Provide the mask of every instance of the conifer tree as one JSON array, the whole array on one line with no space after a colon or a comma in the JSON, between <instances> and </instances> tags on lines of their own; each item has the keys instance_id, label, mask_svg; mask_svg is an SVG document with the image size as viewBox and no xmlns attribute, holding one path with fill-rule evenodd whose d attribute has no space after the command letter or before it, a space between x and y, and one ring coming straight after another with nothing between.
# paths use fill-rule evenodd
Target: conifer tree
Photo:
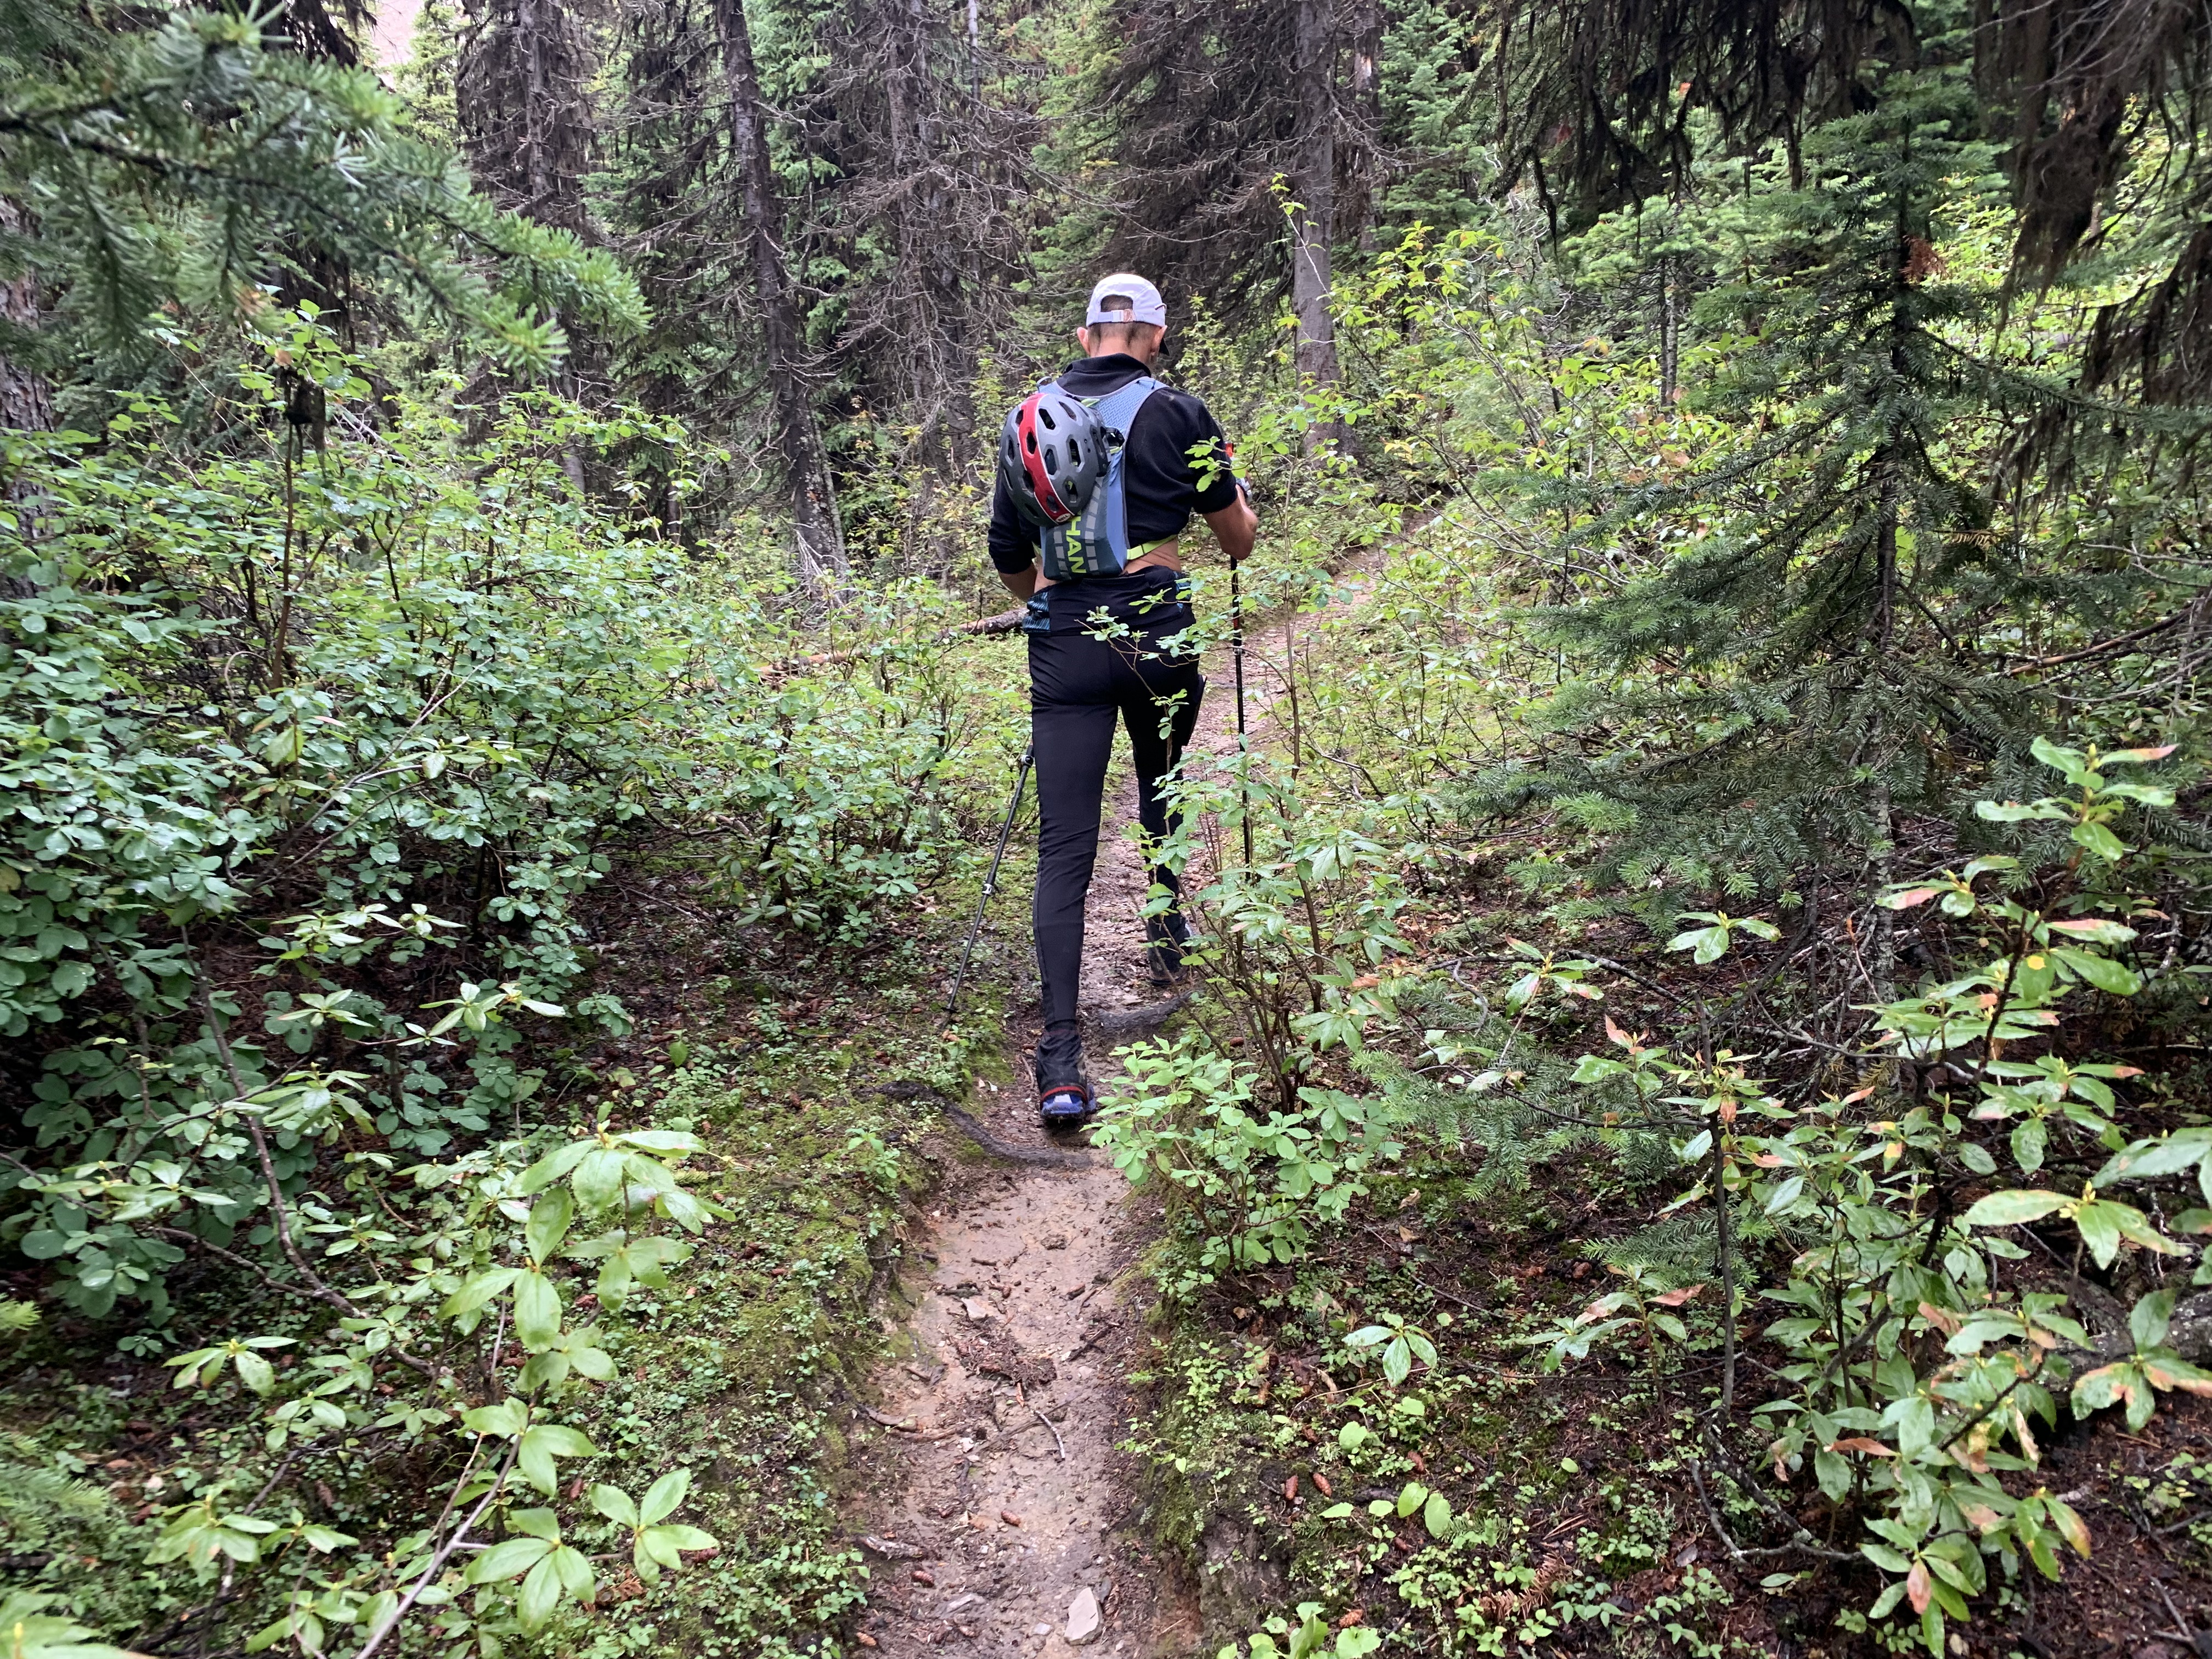
<instances>
[{"instance_id":1,"label":"conifer tree","mask_svg":"<svg viewBox=\"0 0 2212 1659\"><path fill-rule=\"evenodd\" d=\"M1801 188L1771 176L1751 232L1756 255L1698 303L1705 329L1756 331L1695 403L1753 436L1707 470L1613 496L1576 488L1561 499L1583 511L1570 542L1603 544L1656 521L1701 525L1685 549L1626 586L1546 614L1546 636L1594 665L1557 705L1586 757L1551 766L1544 793L1596 788L1636 808L1640 821L1620 846L1618 872L1639 886L1663 872L1692 886L1776 890L1802 871L1891 842L1894 809L1941 805L1938 741L1960 741L1988 753L2015 741L2016 696L1978 662L1962 629L1997 625L2008 595L1980 572L1991 506L1969 475L1960 435L1991 428L2013 397L2004 377L1965 356L1942 329L1996 298L1948 278L1939 249L1961 180L1990 179L1994 147L1975 140L1971 84L1936 41L1917 67L1897 66L1872 83L1871 109L1819 125L1802 140ZM1977 588L1974 622L1946 616L1966 586Z\"/></svg>"},{"instance_id":2,"label":"conifer tree","mask_svg":"<svg viewBox=\"0 0 2212 1659\"><path fill-rule=\"evenodd\" d=\"M1094 75L1094 102L1112 111L1110 128L1096 146L1119 210L1102 224L1097 263L1144 270L1162 282L1172 306L1203 295L1218 316L1237 324L1286 295L1297 309L1300 367L1328 379L1335 368L1326 312L1334 250L1360 239L1372 212L1379 144L1372 75L1381 33L1379 11L1367 0L1236 0L1201 5L1185 0L1121 0L1098 15L1103 58ZM1300 209L1285 227L1283 191Z\"/></svg>"},{"instance_id":3,"label":"conifer tree","mask_svg":"<svg viewBox=\"0 0 2212 1659\"><path fill-rule=\"evenodd\" d=\"M9 45L17 55L0 98L0 198L37 204L37 217L0 241L10 276L32 275L58 295L58 333L37 348L53 366L78 351L134 351L155 312L217 319L254 314L271 289L342 268L352 283L424 302L457 319L493 357L519 368L550 367L566 348L555 313L562 308L622 328L644 320L635 286L609 257L586 250L574 234L502 214L472 192L456 160L404 132L401 103L369 73L270 44L270 15L179 10L148 27L88 34L64 10L31 6ZM13 336L7 355L21 359L24 343Z\"/></svg>"}]
</instances>

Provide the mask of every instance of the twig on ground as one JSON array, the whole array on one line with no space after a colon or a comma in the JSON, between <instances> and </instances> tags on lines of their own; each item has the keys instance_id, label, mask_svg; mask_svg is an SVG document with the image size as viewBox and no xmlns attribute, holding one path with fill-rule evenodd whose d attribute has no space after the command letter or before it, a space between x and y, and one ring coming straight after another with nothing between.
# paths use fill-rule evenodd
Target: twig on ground
<instances>
[{"instance_id":1,"label":"twig on ground","mask_svg":"<svg viewBox=\"0 0 2212 1659\"><path fill-rule=\"evenodd\" d=\"M1056 1427L1040 1408L1032 1404L1030 1408L1051 1431L1058 1450L1059 1461L1064 1463L1067 1460L1064 1442L1059 1433Z\"/></svg>"}]
</instances>

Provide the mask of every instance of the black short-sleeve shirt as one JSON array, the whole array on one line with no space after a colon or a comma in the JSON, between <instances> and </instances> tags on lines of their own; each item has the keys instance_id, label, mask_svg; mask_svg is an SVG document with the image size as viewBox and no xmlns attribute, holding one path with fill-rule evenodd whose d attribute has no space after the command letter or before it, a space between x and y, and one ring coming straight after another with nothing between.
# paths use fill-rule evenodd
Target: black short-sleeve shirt
<instances>
[{"instance_id":1,"label":"black short-sleeve shirt","mask_svg":"<svg viewBox=\"0 0 2212 1659\"><path fill-rule=\"evenodd\" d=\"M1230 450L1222 428L1200 398L1164 386L1145 401L1127 434L1123 472L1127 532L1132 546L1179 536L1193 515L1219 511L1237 500L1237 487L1225 465L1203 489L1189 455L1193 446L1211 441L1225 459ZM1035 529L1019 515L1001 480L995 488L988 541L994 568L1016 574L1037 562L1038 538ZM1093 398L1109 395L1148 371L1139 360L1125 353L1077 359L1057 379L1073 398Z\"/></svg>"}]
</instances>

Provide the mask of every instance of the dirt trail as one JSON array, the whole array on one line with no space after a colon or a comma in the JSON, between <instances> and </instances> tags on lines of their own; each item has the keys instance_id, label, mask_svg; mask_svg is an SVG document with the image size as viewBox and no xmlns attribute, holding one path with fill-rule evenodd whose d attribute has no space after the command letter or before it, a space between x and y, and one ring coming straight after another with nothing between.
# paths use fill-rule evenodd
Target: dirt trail
<instances>
[{"instance_id":1,"label":"dirt trail","mask_svg":"<svg viewBox=\"0 0 2212 1659\"><path fill-rule=\"evenodd\" d=\"M1128 1184L1103 1154L1086 1152L1073 1168L1024 1164L988 1170L945 1193L917 1248L928 1277L910 1274L905 1289L918 1300L905 1332L911 1351L877 1376L878 1421L862 1456L863 1507L854 1524L874 1575L862 1630L886 1656L914 1656L950 1643L988 1659L1071 1655L1071 1611L1086 1589L1100 1609L1096 1635L1083 1650L1130 1659L1185 1651L1199 1635L1195 1617L1129 1526L1132 1504L1113 1449L1131 1419L1126 1376L1134 1366L1150 1287L1129 1270L1145 1239L1149 1217L1131 1205ZM1146 876L1135 848L1120 832L1136 816L1133 780L1125 780L1107 811L1086 915L1084 1007L1107 1024L1085 1035L1094 1076L1134 1015L1159 1002L1139 968ZM1020 1078L1012 1085L985 1085L977 1104L986 1126L999 1140L1024 1148L1053 1146L1036 1124L1033 1093Z\"/></svg>"},{"instance_id":2,"label":"dirt trail","mask_svg":"<svg viewBox=\"0 0 2212 1659\"><path fill-rule=\"evenodd\" d=\"M1066 1659L1086 1622L1078 1601L1087 1589L1100 1610L1095 1635L1079 1644L1087 1654L1151 1659L1192 1652L1201 1634L1195 1596L1146 1550L1115 1443L1125 1437L1133 1407L1125 1377L1138 1366L1150 1288L1131 1269L1157 1216L1100 1153L1071 1167L1024 1164L993 1169L946 1191L915 1248L928 1276L909 1273L904 1290L917 1301L902 1336L905 1356L878 1372L875 1424L864 1428L854 1528L874 1574L860 1630L877 1651L900 1659L949 1646L989 1659ZM1087 909L1083 997L1091 1072L1101 1083L1111 1048L1149 1026L1160 996L1141 972L1146 869L1123 829L1136 817L1135 786L1122 759L1121 781L1106 811ZM1008 1086L986 1085L977 1104L992 1135L1012 1146L1045 1148L1025 1076ZM1280 625L1251 639L1247 672L1248 725L1259 742L1282 686ZM1207 665L1209 683L1194 746L1223 753L1236 744L1232 668L1225 654ZM1316 618L1300 617L1288 631L1296 639ZM1001 928L1023 929L1023 919L1000 917Z\"/></svg>"}]
</instances>

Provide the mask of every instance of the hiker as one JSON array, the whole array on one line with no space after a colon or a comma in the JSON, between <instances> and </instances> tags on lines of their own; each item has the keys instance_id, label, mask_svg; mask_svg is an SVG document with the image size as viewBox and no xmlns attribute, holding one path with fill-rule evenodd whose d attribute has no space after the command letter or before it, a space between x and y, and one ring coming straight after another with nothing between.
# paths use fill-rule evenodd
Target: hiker
<instances>
[{"instance_id":1,"label":"hiker","mask_svg":"<svg viewBox=\"0 0 2212 1659\"><path fill-rule=\"evenodd\" d=\"M1252 550L1257 524L1220 426L1200 399L1164 386L1149 373L1166 337L1167 311L1157 287L1141 276L1119 272L1097 283L1076 337L1085 354L1007 416L988 534L989 556L1009 590L1025 602L1032 693L1032 738L1042 819L1033 921L1044 1021L1034 1067L1046 1127L1078 1125L1094 1104L1084 1067L1078 1009L1086 899L1099 836L1104 781L1117 715L1127 726L1137 774L1140 823L1152 848L1173 829L1161 787L1193 731L1206 684L1186 635L1194 624L1179 539L1193 514L1202 516L1232 562ZM1188 930L1177 910L1147 920L1146 963L1158 985L1178 979ZM1173 896L1179 886L1174 872L1155 866L1150 878Z\"/></svg>"}]
</instances>

